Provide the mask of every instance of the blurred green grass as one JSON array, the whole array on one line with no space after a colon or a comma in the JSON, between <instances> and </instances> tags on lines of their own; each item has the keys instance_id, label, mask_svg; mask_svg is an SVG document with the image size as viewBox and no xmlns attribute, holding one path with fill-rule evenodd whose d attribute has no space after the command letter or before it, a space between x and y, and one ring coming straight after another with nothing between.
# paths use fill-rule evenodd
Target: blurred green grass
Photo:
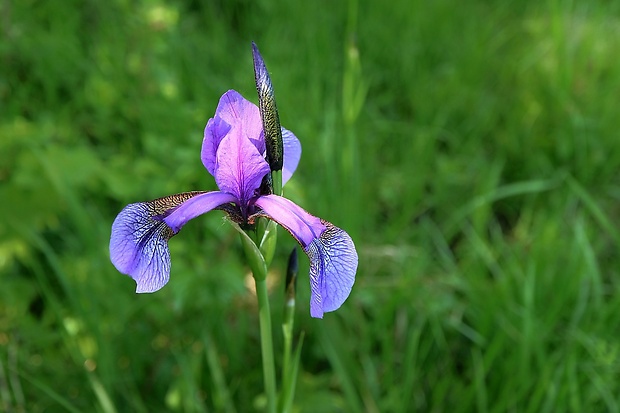
<instances>
[{"instance_id":1,"label":"blurred green grass","mask_svg":"<svg viewBox=\"0 0 620 413\"><path fill-rule=\"evenodd\" d=\"M619 206L620 195L617 100L620 95L620 7L613 2L529 1L420 2L403 0L331 2L219 1L5 1L0 2L0 394L0 409L9 412L260 411L261 372L256 311L237 237L215 212L192 222L171 242L172 282L156 294L135 296L133 280L116 272L108 258L109 228L124 204L187 190L216 188L198 159L203 129L223 91L234 88L255 102L249 41L256 40L271 72L283 125L296 133L304 148L301 164L285 192L305 208L347 230L355 240L361 260L356 285L346 305L321 321L309 318L307 280L301 280L296 324L305 337L295 411L302 412L506 412L619 412L620 377ZM274 262L272 300L277 328L282 300L281 276L293 241L282 235Z\"/></svg>"}]
</instances>

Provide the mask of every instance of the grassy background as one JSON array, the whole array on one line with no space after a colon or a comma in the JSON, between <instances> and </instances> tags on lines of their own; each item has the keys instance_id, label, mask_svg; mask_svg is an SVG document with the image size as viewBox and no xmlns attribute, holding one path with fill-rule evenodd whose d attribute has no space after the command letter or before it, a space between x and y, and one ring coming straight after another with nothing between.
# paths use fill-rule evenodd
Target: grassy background
<instances>
[{"instance_id":1,"label":"grassy background","mask_svg":"<svg viewBox=\"0 0 620 413\"><path fill-rule=\"evenodd\" d=\"M350 232L361 256L356 285L344 307L320 320L309 318L307 260L302 260L296 328L306 333L295 408L297 412L616 412L620 410L620 228L620 118L617 114L620 91L620 8L615 2L533 1L349 1L275 2L266 0L164 1L1 0L0 15L0 410L11 412L240 412L260 410L262 382L256 308L237 236L216 212L191 222L171 243L173 280L159 293L135 296L133 280L116 272L108 258L110 224L124 204L193 189L216 189L199 159L202 131L221 94L232 87L255 102L250 43L256 40L271 72L283 125L296 133L305 148L300 165L285 193L305 208ZM282 232L271 277L275 330L281 317L283 270L293 241Z\"/></svg>"}]
</instances>

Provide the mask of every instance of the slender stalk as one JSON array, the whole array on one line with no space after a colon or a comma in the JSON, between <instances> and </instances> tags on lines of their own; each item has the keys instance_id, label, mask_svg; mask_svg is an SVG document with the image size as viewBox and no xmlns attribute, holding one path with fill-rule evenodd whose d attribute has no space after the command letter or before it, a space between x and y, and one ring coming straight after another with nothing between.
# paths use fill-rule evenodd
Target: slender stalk
<instances>
[{"instance_id":1,"label":"slender stalk","mask_svg":"<svg viewBox=\"0 0 620 413\"><path fill-rule=\"evenodd\" d=\"M302 348L300 343L294 359L292 357L292 351L294 320L296 292L296 283L298 270L297 249L294 248L289 257L286 280L285 291L285 304L282 328L284 340L284 349L282 371L282 382L278 410L282 413L287 413L291 411L296 384L299 362L299 350Z\"/></svg>"},{"instance_id":2,"label":"slender stalk","mask_svg":"<svg viewBox=\"0 0 620 413\"><path fill-rule=\"evenodd\" d=\"M282 189L282 171L281 169L276 171L272 171L273 191L274 194L279 195L281 196L283 192Z\"/></svg>"},{"instance_id":3,"label":"slender stalk","mask_svg":"<svg viewBox=\"0 0 620 413\"><path fill-rule=\"evenodd\" d=\"M266 279L259 280L255 277L256 290L258 301L262 359L265 391L267 398L267 413L276 413L276 381L272 337L271 318Z\"/></svg>"},{"instance_id":4,"label":"slender stalk","mask_svg":"<svg viewBox=\"0 0 620 413\"><path fill-rule=\"evenodd\" d=\"M295 389L296 377L295 370L292 361L292 350L295 298L287 299L284 311L284 318L282 327L284 340L284 349L282 369L282 381L281 398L279 401L279 412L289 412L292 405L293 397Z\"/></svg>"},{"instance_id":5,"label":"slender stalk","mask_svg":"<svg viewBox=\"0 0 620 413\"><path fill-rule=\"evenodd\" d=\"M231 222L234 228L239 232L248 263L252 271L255 282L257 298L259 310L259 317L263 371L264 381L264 386L267 399L267 413L276 413L276 380L272 336L271 317L268 293L266 281L267 275L267 265L263 255L256 244L256 240L243 230L236 223Z\"/></svg>"},{"instance_id":6,"label":"slender stalk","mask_svg":"<svg viewBox=\"0 0 620 413\"><path fill-rule=\"evenodd\" d=\"M288 372L290 368L292 348L293 329L294 321L295 300L294 299L288 299L284 311L284 319L282 329L283 329L284 343L283 368L283 372Z\"/></svg>"}]
</instances>

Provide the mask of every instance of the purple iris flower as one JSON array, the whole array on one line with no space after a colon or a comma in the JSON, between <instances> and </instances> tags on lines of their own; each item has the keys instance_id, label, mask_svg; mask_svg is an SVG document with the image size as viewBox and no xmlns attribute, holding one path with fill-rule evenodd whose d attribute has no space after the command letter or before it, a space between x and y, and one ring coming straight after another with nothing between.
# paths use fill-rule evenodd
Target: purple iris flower
<instances>
[{"instance_id":1,"label":"purple iris flower","mask_svg":"<svg viewBox=\"0 0 620 413\"><path fill-rule=\"evenodd\" d=\"M353 241L346 232L330 223L312 215L288 199L274 194L261 194L261 181L271 170L266 158L265 140L259 108L231 89L221 97L214 117L209 120L205 128L201 159L208 172L215 178L219 191L192 191L168 196L145 202L130 204L121 211L113 223L110 244L111 261L119 271L130 276L137 282L137 293L155 292L168 283L170 272L170 256L167 242L190 220L214 209L224 210L231 220L243 226L252 226L260 216L275 221L287 230L300 244L310 261L311 317L322 318L323 313L338 309L347 298L354 283L358 262L358 257ZM282 127L283 151L282 185L288 181L297 167L301 153L300 141L289 131Z\"/></svg>"}]
</instances>

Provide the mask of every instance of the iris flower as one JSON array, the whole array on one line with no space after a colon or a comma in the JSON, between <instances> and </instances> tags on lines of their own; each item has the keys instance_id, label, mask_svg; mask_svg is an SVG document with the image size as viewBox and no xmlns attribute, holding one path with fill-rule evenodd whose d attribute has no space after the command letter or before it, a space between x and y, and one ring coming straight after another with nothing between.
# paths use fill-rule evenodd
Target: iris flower
<instances>
[{"instance_id":1,"label":"iris flower","mask_svg":"<svg viewBox=\"0 0 620 413\"><path fill-rule=\"evenodd\" d=\"M136 293L147 293L159 290L169 281L171 264L168 242L190 220L212 210L224 210L230 220L244 228L252 228L260 217L275 221L287 230L301 246L309 259L311 295L310 310L312 317L322 318L323 313L338 309L349 295L355 279L358 258L352 238L343 230L326 221L312 215L290 200L265 191L264 178L268 177L272 169L263 126L264 120L258 107L232 89L221 97L214 116L206 124L201 153L202 164L214 178L219 190L186 192L167 196L150 201L130 204L121 211L113 223L110 244L111 261L119 271L132 277L137 284ZM298 164L301 154L301 142L289 131L281 127L282 136L281 163L283 185L290 179ZM270 89L271 83L258 49L254 48L254 55L257 86L265 85Z\"/></svg>"}]
</instances>

